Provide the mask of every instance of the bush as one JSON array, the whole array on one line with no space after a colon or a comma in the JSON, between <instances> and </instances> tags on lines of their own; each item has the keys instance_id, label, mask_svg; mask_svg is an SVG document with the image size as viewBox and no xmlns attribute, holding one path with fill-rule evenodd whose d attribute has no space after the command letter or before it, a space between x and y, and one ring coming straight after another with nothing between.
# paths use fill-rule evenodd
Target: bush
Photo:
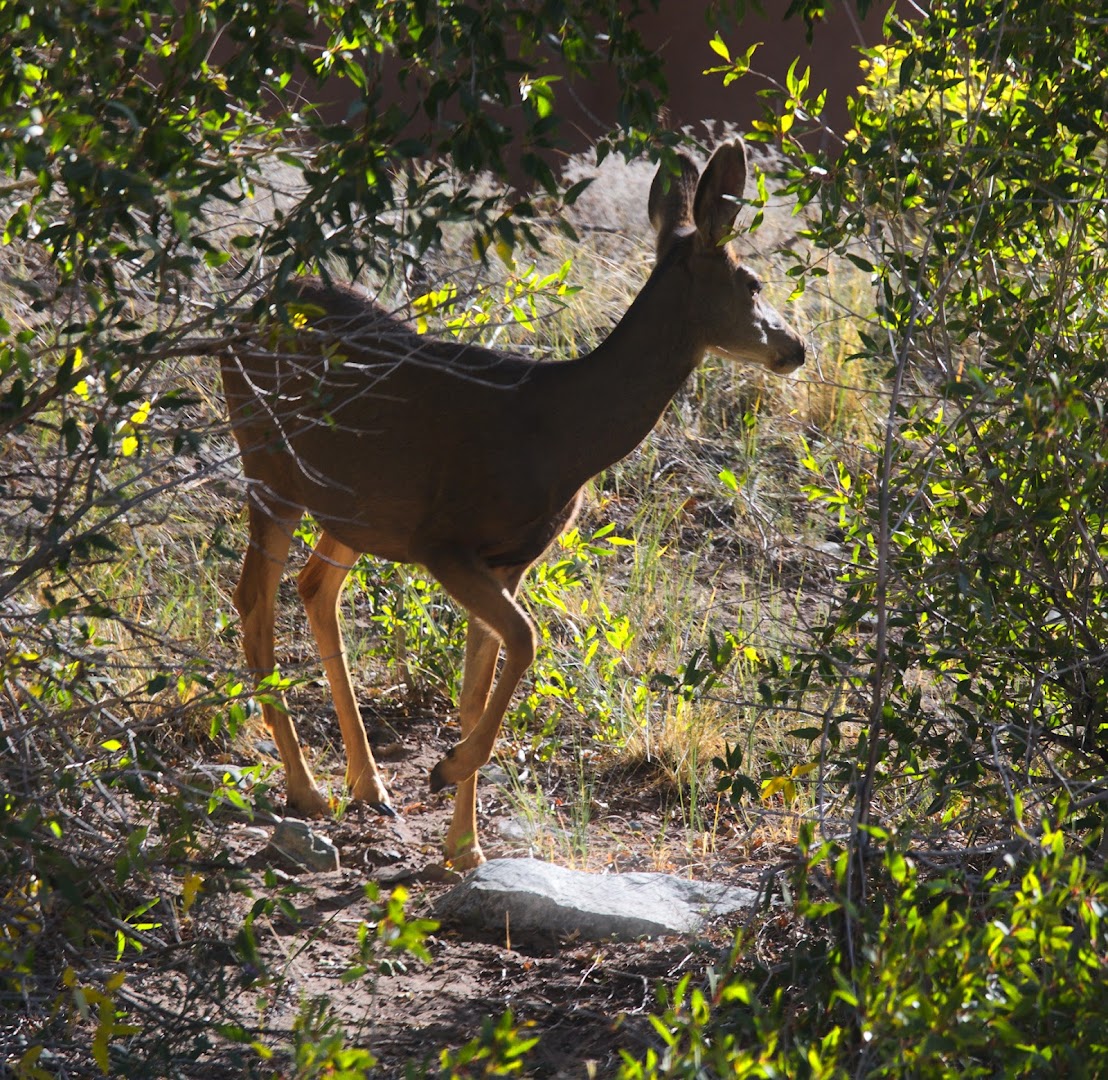
<instances>
[{"instance_id":1,"label":"bush","mask_svg":"<svg viewBox=\"0 0 1108 1080\"><path fill-rule=\"evenodd\" d=\"M1067 853L1064 835L1046 823L1039 839L1018 845L981 874L960 866L938 875L922 875L903 838L885 838L883 857L877 865L878 893L863 904L851 898L848 852L838 845L819 845L798 868L798 939L811 934L831 945L820 958L792 959L773 972L751 972L740 941L727 968L709 973L706 989L692 988L688 976L664 996L662 1011L653 1018L664 1048L623 1064L621 1080L662 1077L859 1077L1100 1075L1108 1065L1108 1043L1097 1020L1106 1005L1104 942L1108 884L1080 858ZM810 881L824 875L834 886L817 899ZM855 936L852 949L839 935L847 913Z\"/></svg>"}]
</instances>

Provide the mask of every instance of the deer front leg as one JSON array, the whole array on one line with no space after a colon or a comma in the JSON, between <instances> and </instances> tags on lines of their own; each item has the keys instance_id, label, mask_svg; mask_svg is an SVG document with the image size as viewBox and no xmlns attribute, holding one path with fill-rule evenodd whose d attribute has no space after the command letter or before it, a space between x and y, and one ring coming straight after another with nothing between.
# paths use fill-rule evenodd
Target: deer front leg
<instances>
[{"instance_id":1,"label":"deer front leg","mask_svg":"<svg viewBox=\"0 0 1108 1080\"><path fill-rule=\"evenodd\" d=\"M287 556L295 522L278 520L267 507L251 501L248 506L250 541L233 599L239 613L243 648L248 667L259 680L273 673L275 666L274 628L276 592ZM322 816L329 811L329 804L317 787L302 752L284 695L280 694L277 703L262 702L263 717L273 737L286 772L287 803L296 811L310 817Z\"/></svg>"},{"instance_id":2,"label":"deer front leg","mask_svg":"<svg viewBox=\"0 0 1108 1080\"><path fill-rule=\"evenodd\" d=\"M387 791L372 755L352 684L338 620L338 608L343 585L358 556L356 552L324 532L298 578L298 587L317 645L331 692L347 756L346 782L355 799L367 803L379 813L388 816L395 816Z\"/></svg>"}]
</instances>

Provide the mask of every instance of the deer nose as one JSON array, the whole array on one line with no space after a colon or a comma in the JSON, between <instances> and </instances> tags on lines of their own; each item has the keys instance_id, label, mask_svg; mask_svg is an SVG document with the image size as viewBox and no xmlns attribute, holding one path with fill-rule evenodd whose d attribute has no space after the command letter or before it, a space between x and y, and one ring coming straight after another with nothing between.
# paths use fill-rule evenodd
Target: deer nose
<instances>
[{"instance_id":1,"label":"deer nose","mask_svg":"<svg viewBox=\"0 0 1108 1080\"><path fill-rule=\"evenodd\" d=\"M804 340L800 339L790 348L782 353L774 367L775 371L780 374L787 374L799 368L806 362L807 346Z\"/></svg>"}]
</instances>

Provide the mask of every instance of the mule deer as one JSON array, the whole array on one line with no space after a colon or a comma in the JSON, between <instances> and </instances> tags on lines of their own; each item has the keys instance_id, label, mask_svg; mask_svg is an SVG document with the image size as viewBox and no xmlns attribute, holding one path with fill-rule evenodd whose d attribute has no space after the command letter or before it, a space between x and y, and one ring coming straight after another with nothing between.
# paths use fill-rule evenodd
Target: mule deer
<instances>
[{"instance_id":1,"label":"mule deer","mask_svg":"<svg viewBox=\"0 0 1108 1080\"><path fill-rule=\"evenodd\" d=\"M469 614L460 705L461 740L431 771L431 790L457 784L456 804L445 842L446 860L462 870L484 862L476 830L476 770L488 760L509 701L535 654L535 626L515 597L523 574L575 517L584 483L637 447L707 350L786 374L804 363L805 343L759 295L759 281L727 244L748 171L743 143L736 141L717 148L702 176L686 157L677 176L656 175L649 197L649 217L657 235L657 265L633 304L605 342L589 355L562 362L540 362L415 334L352 289L301 278L285 308L291 323L222 358L224 388L248 486L250 542L235 595L247 664L259 677L274 671L274 601L294 529L307 509L323 531L297 582L330 686L348 760L346 779L354 797L390 815L389 799L369 746L350 678L338 621L341 588L359 553L423 565ZM298 812L318 816L329 809L306 763L284 703L262 705L287 773L287 803Z\"/></svg>"}]
</instances>

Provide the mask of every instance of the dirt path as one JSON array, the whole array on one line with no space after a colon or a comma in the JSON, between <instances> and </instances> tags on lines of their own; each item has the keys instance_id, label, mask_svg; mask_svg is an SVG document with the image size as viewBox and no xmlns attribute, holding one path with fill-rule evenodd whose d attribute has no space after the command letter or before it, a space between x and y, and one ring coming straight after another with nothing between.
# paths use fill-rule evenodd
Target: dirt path
<instances>
[{"instance_id":1,"label":"dirt path","mask_svg":"<svg viewBox=\"0 0 1108 1080\"><path fill-rule=\"evenodd\" d=\"M700 979L706 967L725 958L741 915L720 921L699 939L667 938L621 944L525 938L510 932L480 935L446 924L427 939L430 963L377 951L386 968L346 982L342 976L357 960L360 926L374 915L365 894L366 881L378 881L383 897L399 884L409 891L408 918L432 918L435 901L458 880L439 867L439 848L451 807L449 795L429 796L426 773L454 738L454 728L430 714L373 732L400 817L393 823L362 807L349 807L340 819L318 823L318 829L341 848L342 870L329 874L286 874L263 853L268 834L257 826L230 823L220 837L235 864L247 867L252 898L236 890L200 906L193 934L230 944L252 903L260 899L278 900L255 919L256 958L244 964L241 942L221 952L220 985L236 988L223 999L227 1022L238 1023L272 1047L296 1042L296 1022L320 1036L341 1023L345 1044L371 1048L382 1076L403 1076L407 1063L436 1067L441 1049L464 1046L510 1009L521 1034L540 1039L528 1059L528 1075L546 1077L606 1076L613 1071L621 1048L639 1057L658 1037L647 1017L657 1008L656 985L672 985L686 972ZM479 787L482 838L489 857L542 857L596 871L656 869L754 887L773 852L765 850L750 858L751 837L727 820L726 806L709 836L698 837L669 824L670 811L634 777L594 787L596 816L590 824L587 850L575 853L557 827L557 790L571 794L555 773L542 779L554 818L526 840L535 822L519 819L517 798L486 780ZM140 969L131 976L131 990L170 1003L176 980L163 968ZM324 1003L313 1025L305 1022L306 1002Z\"/></svg>"}]
</instances>

